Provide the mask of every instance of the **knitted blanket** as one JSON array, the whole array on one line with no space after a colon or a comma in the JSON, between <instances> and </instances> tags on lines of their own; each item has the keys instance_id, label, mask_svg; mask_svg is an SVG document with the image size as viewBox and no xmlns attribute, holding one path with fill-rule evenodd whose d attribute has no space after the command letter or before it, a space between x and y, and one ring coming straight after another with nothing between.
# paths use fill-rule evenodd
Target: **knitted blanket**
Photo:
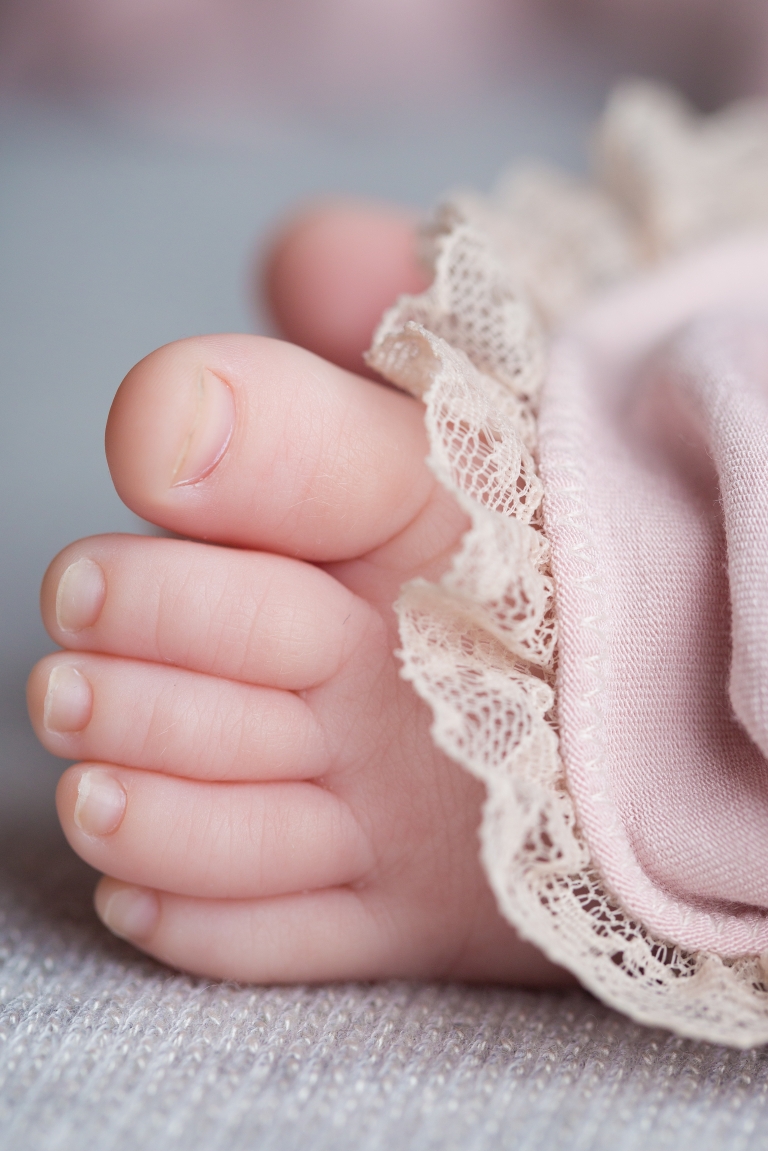
<instances>
[{"instance_id":1,"label":"knitted blanket","mask_svg":"<svg viewBox=\"0 0 768 1151\"><path fill-rule=\"evenodd\" d=\"M108 935L90 910L94 875L58 840L5 835L0 848L0 1150L5 1151L144 1151L266 1149L285 1151L372 1151L384 1148L541 1151L622 1151L695 1145L699 1151L750 1151L768 1146L768 1055L763 1050L737 1051L691 1041L634 1024L581 992L544 995L497 988L395 984L260 988L212 984L180 975L147 960Z\"/></svg>"}]
</instances>

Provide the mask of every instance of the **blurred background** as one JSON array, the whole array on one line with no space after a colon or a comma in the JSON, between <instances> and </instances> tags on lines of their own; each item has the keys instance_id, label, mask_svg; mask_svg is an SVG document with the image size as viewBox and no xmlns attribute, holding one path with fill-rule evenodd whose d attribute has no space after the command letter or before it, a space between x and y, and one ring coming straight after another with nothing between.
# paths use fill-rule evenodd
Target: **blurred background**
<instances>
[{"instance_id":1,"label":"blurred background","mask_svg":"<svg viewBox=\"0 0 768 1151\"><path fill-rule=\"evenodd\" d=\"M765 89L768 79L768 5L758 0L538 0L0 0L0 531L0 827L40 829L53 825L53 785L62 765L38 749L25 720L24 683L29 667L50 646L37 619L37 588L48 560L70 539L95 532L148 530L116 500L103 459L103 428L113 393L129 366L157 345L191 334L219 330L270 331L270 321L254 287L260 254L277 219L300 201L336 193L394 199L426 209L444 189L463 184L486 189L500 169L516 159L535 155L577 170L585 168L590 125L615 79L639 74L668 80L705 110Z\"/></svg>"}]
</instances>

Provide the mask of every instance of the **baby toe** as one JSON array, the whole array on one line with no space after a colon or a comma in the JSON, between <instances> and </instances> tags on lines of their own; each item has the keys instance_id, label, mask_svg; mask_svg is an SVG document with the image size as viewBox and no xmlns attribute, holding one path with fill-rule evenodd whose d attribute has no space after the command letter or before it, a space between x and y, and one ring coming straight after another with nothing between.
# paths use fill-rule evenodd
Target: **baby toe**
<instances>
[{"instance_id":1,"label":"baby toe","mask_svg":"<svg viewBox=\"0 0 768 1151\"><path fill-rule=\"evenodd\" d=\"M129 884L188 896L230 899L254 899L359 882L374 867L370 843L346 804L326 788L312 783L209 783L100 763L73 766L64 773L57 790L57 805L64 832L77 853L95 868Z\"/></svg>"},{"instance_id":2,"label":"baby toe","mask_svg":"<svg viewBox=\"0 0 768 1151\"><path fill-rule=\"evenodd\" d=\"M111 931L167 964L206 977L258 983L280 983L385 978L399 972L421 974L429 960L404 960L405 946L390 919L348 887L254 900L218 900L181 896L124 883L110 877L102 879L95 893L96 912Z\"/></svg>"},{"instance_id":3,"label":"baby toe","mask_svg":"<svg viewBox=\"0 0 768 1151\"><path fill-rule=\"evenodd\" d=\"M307 702L292 692L246 684L160 664L80 652L76 655L50 655L33 669L28 688L29 711L37 736L49 751L64 758L97 760L191 778L214 780L263 780L316 779L333 766L324 732Z\"/></svg>"},{"instance_id":4,"label":"baby toe","mask_svg":"<svg viewBox=\"0 0 768 1151\"><path fill-rule=\"evenodd\" d=\"M41 597L43 620L53 641L70 650L97 652L159 663L266 687L301 691L332 678L361 637L382 623L372 608L325 572L314 566L281 556L222 548L186 541L115 535L90 538L71 545L53 561L44 579ZM84 595L89 595L93 567L100 570L99 601L77 629L60 612L62 585L70 598L80 597L79 580L85 579Z\"/></svg>"}]
</instances>

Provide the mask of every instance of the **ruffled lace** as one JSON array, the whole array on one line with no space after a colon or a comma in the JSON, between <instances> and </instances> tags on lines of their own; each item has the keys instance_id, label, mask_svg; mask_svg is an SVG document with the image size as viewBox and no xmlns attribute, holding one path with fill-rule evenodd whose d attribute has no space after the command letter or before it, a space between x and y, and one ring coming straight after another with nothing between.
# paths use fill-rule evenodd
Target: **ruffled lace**
<instances>
[{"instance_id":1,"label":"ruffled lace","mask_svg":"<svg viewBox=\"0 0 768 1151\"><path fill-rule=\"evenodd\" d=\"M557 624L549 545L542 526L543 486L537 470L537 399L546 370L547 332L591 295L655 260L730 229L768 220L768 112L745 105L705 120L697 118L675 95L650 85L632 85L613 96L598 134L599 182L591 185L538 167L506 178L492 199L460 194L440 206L424 241L435 279L423 296L402 298L383 318L368 359L383 376L425 401L430 467L472 520L450 570L437 584L418 579L404 586L398 604L403 675L432 709L434 741L445 753L486 783L487 795L481 830L482 859L501 911L517 929L604 1001L644 1023L664 1026L689 1036L745 1047L768 1041L768 987L762 957L722 958L712 953L686 951L654 936L625 912L603 883L579 828L558 746L555 688Z\"/></svg>"}]
</instances>

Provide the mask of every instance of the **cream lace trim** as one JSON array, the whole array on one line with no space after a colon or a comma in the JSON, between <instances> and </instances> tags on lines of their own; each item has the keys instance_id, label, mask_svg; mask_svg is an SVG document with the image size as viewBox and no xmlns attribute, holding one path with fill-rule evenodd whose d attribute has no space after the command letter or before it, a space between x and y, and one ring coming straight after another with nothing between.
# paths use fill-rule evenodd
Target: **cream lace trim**
<instances>
[{"instance_id":1,"label":"cream lace trim","mask_svg":"<svg viewBox=\"0 0 768 1151\"><path fill-rule=\"evenodd\" d=\"M642 1022L671 1028L681 1034L742 1047L768 1041L768 971L759 955L725 960L713 954L687 952L652 935L626 913L604 886L581 836L558 748L554 685L557 631L548 544L541 523L542 486L536 467L537 397L545 371L546 330L594 291L633 272L638 266L725 230L768 218L768 112L746 105L700 121L672 94L650 85L632 85L613 95L597 137L602 188L538 168L509 177L489 201L472 195L455 196L440 208L425 243L435 280L420 297L403 297L384 317L368 357L371 364L391 381L424 400L430 448L429 465L472 520L450 571L436 585L420 579L405 585L396 607L400 625L402 673L432 708L435 743L488 787L481 832L483 862L503 914L554 961L567 967L602 1000Z\"/></svg>"}]
</instances>

